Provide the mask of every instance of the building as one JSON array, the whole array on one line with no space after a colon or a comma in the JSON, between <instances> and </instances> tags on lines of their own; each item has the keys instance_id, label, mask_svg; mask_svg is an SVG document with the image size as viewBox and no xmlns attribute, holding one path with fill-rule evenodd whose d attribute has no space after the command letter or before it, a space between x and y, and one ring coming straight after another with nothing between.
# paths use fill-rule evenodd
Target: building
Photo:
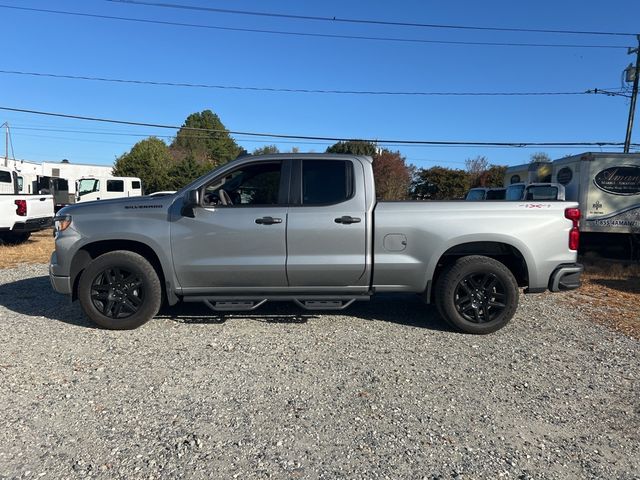
<instances>
[{"instance_id":1,"label":"building","mask_svg":"<svg viewBox=\"0 0 640 480\"><path fill-rule=\"evenodd\" d=\"M17 160L9 159L7 166L14 169L27 177L45 176L63 178L68 179L69 193L75 194L75 185L77 180L84 177L106 177L112 175L113 165L102 165L73 163L66 159L59 162L53 162L47 161L39 163L26 160Z\"/></svg>"}]
</instances>

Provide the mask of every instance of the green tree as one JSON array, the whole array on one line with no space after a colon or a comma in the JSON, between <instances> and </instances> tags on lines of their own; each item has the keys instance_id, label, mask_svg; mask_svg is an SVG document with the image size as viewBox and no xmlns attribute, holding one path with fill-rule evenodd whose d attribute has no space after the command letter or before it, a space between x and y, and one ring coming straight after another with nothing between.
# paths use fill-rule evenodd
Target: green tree
<instances>
[{"instance_id":1,"label":"green tree","mask_svg":"<svg viewBox=\"0 0 640 480\"><path fill-rule=\"evenodd\" d=\"M274 154L279 153L279 148L275 145L265 145L265 146L254 149L252 155L259 155Z\"/></svg>"},{"instance_id":2,"label":"green tree","mask_svg":"<svg viewBox=\"0 0 640 480\"><path fill-rule=\"evenodd\" d=\"M375 143L361 140L351 140L347 141L341 141L327 148L326 152L329 153L342 154L361 155L374 156L377 151L377 147Z\"/></svg>"},{"instance_id":3,"label":"green tree","mask_svg":"<svg viewBox=\"0 0 640 480\"><path fill-rule=\"evenodd\" d=\"M183 159L175 163L174 164L169 171L169 174L172 190L178 190L185 186L197 178L207 173L214 168L214 164L210 163L197 162L193 156L187 156Z\"/></svg>"},{"instance_id":4,"label":"green tree","mask_svg":"<svg viewBox=\"0 0 640 480\"><path fill-rule=\"evenodd\" d=\"M459 169L453 169L437 166L426 169L419 169L416 173L412 190L415 197L424 199L441 200L450 200L463 198L466 192L470 187L470 176L465 170Z\"/></svg>"},{"instance_id":5,"label":"green tree","mask_svg":"<svg viewBox=\"0 0 640 480\"><path fill-rule=\"evenodd\" d=\"M199 163L209 162L217 166L237 158L243 151L230 135L218 116L210 110L206 110L189 115L178 132L171 146L178 155L191 156Z\"/></svg>"},{"instance_id":6,"label":"green tree","mask_svg":"<svg viewBox=\"0 0 640 480\"><path fill-rule=\"evenodd\" d=\"M150 193L157 191L166 190L171 188L171 180L169 174L173 161L169 149L165 143L156 137L150 137L135 144L129 152L124 154L117 159L114 166L113 173L116 176L132 176L141 178L145 192Z\"/></svg>"}]
</instances>

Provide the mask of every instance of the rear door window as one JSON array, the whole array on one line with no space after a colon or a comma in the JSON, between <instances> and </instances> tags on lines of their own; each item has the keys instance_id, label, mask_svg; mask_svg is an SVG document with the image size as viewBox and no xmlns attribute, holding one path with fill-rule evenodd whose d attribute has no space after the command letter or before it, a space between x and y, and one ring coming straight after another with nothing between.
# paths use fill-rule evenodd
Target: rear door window
<instances>
[{"instance_id":1,"label":"rear door window","mask_svg":"<svg viewBox=\"0 0 640 480\"><path fill-rule=\"evenodd\" d=\"M353 181L353 167L352 162L340 160L304 160L302 163L302 205L329 205L343 202L353 197L354 192Z\"/></svg>"}]
</instances>

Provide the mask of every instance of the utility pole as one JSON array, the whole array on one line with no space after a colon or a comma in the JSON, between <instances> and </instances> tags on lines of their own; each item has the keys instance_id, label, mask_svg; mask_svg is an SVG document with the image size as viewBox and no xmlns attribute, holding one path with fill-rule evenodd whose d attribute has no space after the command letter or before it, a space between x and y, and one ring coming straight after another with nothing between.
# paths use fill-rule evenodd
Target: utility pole
<instances>
[{"instance_id":1,"label":"utility pole","mask_svg":"<svg viewBox=\"0 0 640 480\"><path fill-rule=\"evenodd\" d=\"M8 167L9 163L8 161L9 159L9 127L8 122L4 122L0 127L4 126L6 131L5 136L5 167Z\"/></svg>"},{"instance_id":2,"label":"utility pole","mask_svg":"<svg viewBox=\"0 0 640 480\"><path fill-rule=\"evenodd\" d=\"M629 115L624 148L624 153L629 153L635 112L637 95L638 95L638 88L640 73L640 34L637 35L638 43L638 47L634 48L629 48L628 54L636 54L635 70L633 72L633 84Z\"/></svg>"}]
</instances>

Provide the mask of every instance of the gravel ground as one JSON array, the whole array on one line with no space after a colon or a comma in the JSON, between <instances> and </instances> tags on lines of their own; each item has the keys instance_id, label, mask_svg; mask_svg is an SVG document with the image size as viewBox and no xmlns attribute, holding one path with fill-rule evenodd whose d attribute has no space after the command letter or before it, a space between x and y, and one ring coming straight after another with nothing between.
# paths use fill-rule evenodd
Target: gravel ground
<instances>
[{"instance_id":1,"label":"gravel ground","mask_svg":"<svg viewBox=\"0 0 640 480\"><path fill-rule=\"evenodd\" d=\"M639 478L640 470L639 342L576 317L560 295L525 296L513 322L498 333L481 337L452 333L432 309L411 296L386 297L354 306L342 314L310 314L290 305L267 305L252 314L214 315L201 306L181 306L165 310L160 317L135 332L113 332L94 328L83 319L79 306L52 292L43 265L0 270L0 478L60 478L91 477L112 478L493 478Z\"/></svg>"}]
</instances>

